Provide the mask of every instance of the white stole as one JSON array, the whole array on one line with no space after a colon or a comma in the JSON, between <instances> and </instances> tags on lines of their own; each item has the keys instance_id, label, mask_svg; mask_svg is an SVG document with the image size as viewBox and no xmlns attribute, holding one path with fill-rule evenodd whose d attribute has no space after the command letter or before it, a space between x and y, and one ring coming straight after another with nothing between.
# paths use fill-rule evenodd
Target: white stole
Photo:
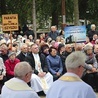
<instances>
[{"instance_id":1,"label":"white stole","mask_svg":"<svg viewBox=\"0 0 98 98\"><path fill-rule=\"evenodd\" d=\"M43 72L41 65L39 54L33 54L35 62L35 69L39 72Z\"/></svg>"},{"instance_id":2,"label":"white stole","mask_svg":"<svg viewBox=\"0 0 98 98\"><path fill-rule=\"evenodd\" d=\"M8 80L10 81L5 82L5 87L6 85L9 89L16 90L32 90L32 88L31 88L25 83L16 81L12 79Z\"/></svg>"},{"instance_id":3,"label":"white stole","mask_svg":"<svg viewBox=\"0 0 98 98\"><path fill-rule=\"evenodd\" d=\"M41 65L39 54L33 54L35 62L35 69L39 72L43 72ZM45 78L44 77L42 78L40 77L43 90L47 90L49 88Z\"/></svg>"}]
</instances>

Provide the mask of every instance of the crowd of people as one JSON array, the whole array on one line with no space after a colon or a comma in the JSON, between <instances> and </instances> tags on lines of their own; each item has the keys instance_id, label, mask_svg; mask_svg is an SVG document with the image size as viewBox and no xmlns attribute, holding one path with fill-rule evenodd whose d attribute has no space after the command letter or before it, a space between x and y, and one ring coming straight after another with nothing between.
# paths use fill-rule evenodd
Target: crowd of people
<instances>
[{"instance_id":1,"label":"crowd of people","mask_svg":"<svg viewBox=\"0 0 98 98\"><path fill-rule=\"evenodd\" d=\"M59 98L59 97L61 93L61 98L65 98L65 94L68 94L68 91L71 92L75 94L75 92L70 91L73 90L71 86L72 85L74 85L73 89L74 87L75 89L75 83L71 84L69 83L65 85L66 84L62 81L71 81L66 79L71 77L71 80L73 80L77 83L78 80L80 86L77 86L76 91L78 87L79 88L77 93L76 96L81 96L77 94L82 91L83 89L88 92L87 94L81 98L86 98L85 96L88 98L95 98L94 91L93 93L92 87L97 93L98 91L98 41L98 33L96 30L96 26L92 23L91 28L91 29L87 34L86 42L82 43L73 43L65 44L64 33L64 31L62 34L58 32L56 26L52 26L50 31L47 35L43 34L40 35L38 39L35 40L33 35L32 34L21 36L22 35L14 36L13 36L12 40L12 44L10 39L9 34L5 33L0 41L0 86L2 90L1 95L3 96L2 98L9 98L7 97L5 96L7 95L12 91L7 92L8 89L15 90L23 90L23 89L27 90L31 91L31 89L35 91L32 92L37 92L33 93L34 95L36 97L29 97L33 95L32 94L30 91L29 93L31 94L28 98L38 98L38 95L36 93L43 91L47 96L47 98L52 98L53 94L57 93L56 97L54 98ZM16 88L18 87L13 88L14 83L15 81L16 85L21 85L21 88ZM21 84L24 80L27 84L28 82L28 87L25 85L22 86ZM70 89L66 89L67 85L71 85L69 86ZM19 92L15 93L13 90L13 95L14 93L18 95ZM70 94L70 97L67 98L72 98L73 95ZM56 87L61 88L57 91ZM88 94L90 92L86 89L90 90L91 94L92 95ZM81 77L84 82L81 83ZM66 88L65 92L61 90ZM76 81L72 78L75 77ZM3 84L4 85L3 90L2 88ZM10 98L13 98L14 94L12 97L9 97ZM26 94L24 91L25 95L23 96L26 96ZM26 87L23 88L23 86L26 86ZM83 54L85 54L85 58L84 56ZM86 82L87 84L83 83ZM90 86L86 85L89 84ZM58 80L57 81L57 82L54 81ZM73 74L70 73L72 72ZM29 77L28 75L29 72ZM75 74L77 75L72 75Z\"/></svg>"}]
</instances>

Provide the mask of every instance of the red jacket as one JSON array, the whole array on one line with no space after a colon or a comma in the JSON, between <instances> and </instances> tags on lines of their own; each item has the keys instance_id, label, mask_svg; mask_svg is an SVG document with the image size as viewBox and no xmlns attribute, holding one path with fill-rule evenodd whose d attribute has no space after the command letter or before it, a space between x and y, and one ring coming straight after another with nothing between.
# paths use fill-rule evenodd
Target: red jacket
<instances>
[{"instance_id":1,"label":"red jacket","mask_svg":"<svg viewBox=\"0 0 98 98\"><path fill-rule=\"evenodd\" d=\"M8 75L14 76L14 69L16 64L20 62L20 60L16 58L14 59L16 60L12 61L9 59L8 59L5 61L6 73Z\"/></svg>"}]
</instances>

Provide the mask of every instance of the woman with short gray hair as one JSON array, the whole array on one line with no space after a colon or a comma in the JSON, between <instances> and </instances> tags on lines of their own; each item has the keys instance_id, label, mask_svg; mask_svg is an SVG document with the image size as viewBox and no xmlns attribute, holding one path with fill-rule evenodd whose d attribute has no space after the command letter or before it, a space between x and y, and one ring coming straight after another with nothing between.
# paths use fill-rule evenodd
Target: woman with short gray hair
<instances>
[{"instance_id":1,"label":"woman with short gray hair","mask_svg":"<svg viewBox=\"0 0 98 98\"><path fill-rule=\"evenodd\" d=\"M85 76L84 77L84 81L90 85L91 85L94 90L95 88L97 92L98 90L98 71L97 73L98 66L97 59L96 61L95 54L93 52L93 47L89 45L87 45L86 47L85 45L84 51L86 55L86 59L85 63L89 66L91 66L91 67L96 69L96 71L88 71L87 69Z\"/></svg>"}]
</instances>

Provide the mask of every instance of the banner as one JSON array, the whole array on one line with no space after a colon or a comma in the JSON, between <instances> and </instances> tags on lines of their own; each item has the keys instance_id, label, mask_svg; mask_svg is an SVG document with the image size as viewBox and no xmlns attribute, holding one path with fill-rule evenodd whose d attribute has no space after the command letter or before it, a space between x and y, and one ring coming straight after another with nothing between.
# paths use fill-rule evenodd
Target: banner
<instances>
[{"instance_id":1,"label":"banner","mask_svg":"<svg viewBox=\"0 0 98 98\"><path fill-rule=\"evenodd\" d=\"M70 27L66 27L64 28L65 36L65 42L68 43L81 42L85 42L86 40L86 27L84 26L68 26Z\"/></svg>"},{"instance_id":2,"label":"banner","mask_svg":"<svg viewBox=\"0 0 98 98\"><path fill-rule=\"evenodd\" d=\"M2 15L2 27L3 31L13 31L18 30L18 14L8 14L6 15Z\"/></svg>"}]
</instances>

